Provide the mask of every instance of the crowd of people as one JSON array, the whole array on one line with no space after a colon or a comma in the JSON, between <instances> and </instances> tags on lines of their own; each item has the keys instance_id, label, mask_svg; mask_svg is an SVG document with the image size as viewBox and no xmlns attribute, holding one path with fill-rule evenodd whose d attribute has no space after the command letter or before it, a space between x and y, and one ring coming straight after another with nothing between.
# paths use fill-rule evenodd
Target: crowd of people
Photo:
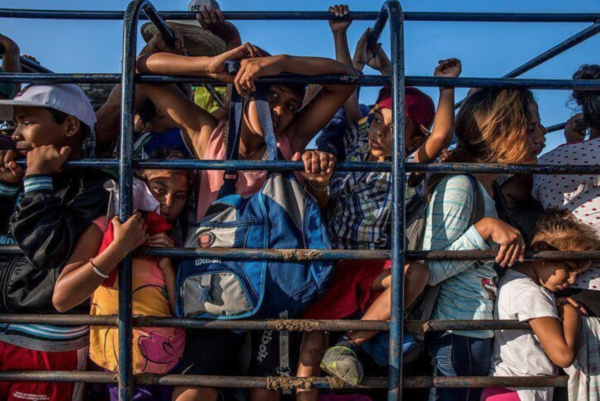
<instances>
[{"instance_id":1,"label":"crowd of people","mask_svg":"<svg viewBox=\"0 0 600 401\"><path fill-rule=\"evenodd\" d=\"M404 372L440 376L555 376L561 368L570 376L568 400L597 399L600 264L585 260L524 260L525 251L600 251L600 179L598 175L411 174L407 177L407 205L424 204L420 236L406 238L420 250L498 250L495 260L409 261L404 267L404 305L407 314L420 312L419 305L434 300L428 318L436 320L516 320L529 323L531 330L452 330L427 333L423 339L406 331L404 349L414 357ZM20 86L2 82L0 74L0 120L5 121L0 138L0 244L17 244L22 255L0 255L0 312L28 314L74 313L105 317L118 314L119 299L118 272L123 260L140 247L182 248L190 228L206 216L228 177L222 170L137 170L132 187L134 215L122 223L117 215L119 194L117 171L62 168L68 160L116 156L120 133L121 86L96 89L105 95L95 108L83 88L70 84ZM137 58L137 73L209 77L228 83L226 88L164 84L136 84L134 158L160 160L227 160L229 124L238 124L238 160L269 160L269 149L256 95L260 77L289 73L310 76L333 74L359 76L366 65L388 76L392 66L381 45L369 43L369 29L360 37L352 57L347 40L349 8L343 4L329 7L336 59L275 55L242 40L238 29L224 18L216 1L191 2L198 21L169 23L177 40L169 44L150 22L141 28L146 44ZM390 249L392 218L391 173L379 171L335 171L337 161L388 162L392 157L392 89L382 88L374 105L361 104L357 85L307 85L297 83L269 85L266 94L279 157L303 163L304 169L294 173L296 180L320 207L322 224L333 249L380 250ZM596 165L600 152L600 94L576 89L571 96L580 109L565 127L565 144L541 156L547 136L533 92L526 89L472 89L455 116L454 88L440 87L437 102L415 87L406 87L404 139L406 153L413 162ZM388 353L386 332L355 330L341 333L257 331L137 327L133 331L133 372L158 374L332 377L351 388L360 385L364 377L385 372ZM0 323L0 371L119 371L118 327ZM324 296L294 318L388 321L391 315L391 260L347 260L336 263L330 285ZM134 400L383 400L382 392L321 390L306 384L291 391L279 388L230 389L184 386L134 385ZM133 253L133 315L175 317L182 293L177 287L178 259ZM1 400L118 400L118 385L13 381L0 383ZM568 399L552 387L432 388L429 399L488 401ZM247 198L260 191L268 174L263 171L238 171L234 192ZM4 72L20 72L20 49L14 41L0 34ZM461 61L450 57L431 67L435 77L460 77ZM581 65L572 79L600 80L600 65ZM236 93L246 100L239 122L229 121L231 100ZM210 301L209 285L200 284L200 297ZM226 64L237 61L240 69L232 73ZM306 148L317 137L317 149ZM16 162L25 158L26 169Z\"/></svg>"}]
</instances>

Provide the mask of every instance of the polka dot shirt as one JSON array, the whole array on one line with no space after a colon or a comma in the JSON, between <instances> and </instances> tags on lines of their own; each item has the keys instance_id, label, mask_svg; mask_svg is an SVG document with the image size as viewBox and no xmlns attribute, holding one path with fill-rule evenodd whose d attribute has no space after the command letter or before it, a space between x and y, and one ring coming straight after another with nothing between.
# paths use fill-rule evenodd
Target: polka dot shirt
<instances>
[{"instance_id":1,"label":"polka dot shirt","mask_svg":"<svg viewBox=\"0 0 600 401\"><path fill-rule=\"evenodd\" d=\"M600 234L600 176L596 175L535 175L532 195L540 201L545 209L552 207L569 209L580 222L587 224L593 228ZM600 138L562 145L540 158L539 164L562 165L598 165L600 161ZM577 282L570 287L583 289L600 290L600 262L596 262L583 274L578 275Z\"/></svg>"}]
</instances>

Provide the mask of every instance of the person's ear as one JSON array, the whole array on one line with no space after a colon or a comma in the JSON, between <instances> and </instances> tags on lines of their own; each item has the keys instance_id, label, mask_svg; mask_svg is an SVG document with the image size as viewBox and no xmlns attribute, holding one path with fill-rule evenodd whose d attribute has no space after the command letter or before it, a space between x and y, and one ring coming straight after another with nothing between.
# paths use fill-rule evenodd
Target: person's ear
<instances>
[{"instance_id":1,"label":"person's ear","mask_svg":"<svg viewBox=\"0 0 600 401\"><path fill-rule=\"evenodd\" d=\"M70 138L74 136L79 130L81 126L81 123L76 117L72 116L68 116L65 122L65 126L66 130L65 132L66 136Z\"/></svg>"}]
</instances>

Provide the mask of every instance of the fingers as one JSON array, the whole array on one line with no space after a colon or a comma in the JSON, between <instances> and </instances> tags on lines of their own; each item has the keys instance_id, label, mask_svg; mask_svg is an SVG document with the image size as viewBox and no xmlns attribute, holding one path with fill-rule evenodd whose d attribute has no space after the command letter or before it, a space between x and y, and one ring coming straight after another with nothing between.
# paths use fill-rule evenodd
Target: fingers
<instances>
[{"instance_id":1,"label":"fingers","mask_svg":"<svg viewBox=\"0 0 600 401\"><path fill-rule=\"evenodd\" d=\"M302 158L301 154L299 153L301 152L296 152L292 157L292 161L300 161Z\"/></svg>"},{"instance_id":2,"label":"fingers","mask_svg":"<svg viewBox=\"0 0 600 401\"><path fill-rule=\"evenodd\" d=\"M218 20L221 24L225 24L226 22L224 17L220 9L216 12Z\"/></svg>"},{"instance_id":3,"label":"fingers","mask_svg":"<svg viewBox=\"0 0 600 401\"><path fill-rule=\"evenodd\" d=\"M501 244L498 253L496 257L495 262L500 265L503 266L502 263L506 256L507 251L508 249L507 245Z\"/></svg>"},{"instance_id":4,"label":"fingers","mask_svg":"<svg viewBox=\"0 0 600 401\"><path fill-rule=\"evenodd\" d=\"M305 152L302 156L302 160L304 164L305 169L305 173L310 174L312 170L312 156L311 152Z\"/></svg>"}]
</instances>

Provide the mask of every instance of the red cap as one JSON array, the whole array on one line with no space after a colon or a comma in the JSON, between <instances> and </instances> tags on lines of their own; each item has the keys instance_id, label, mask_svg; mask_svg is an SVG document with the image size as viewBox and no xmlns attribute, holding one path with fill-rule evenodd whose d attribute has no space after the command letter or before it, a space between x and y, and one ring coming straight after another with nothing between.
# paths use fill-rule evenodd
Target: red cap
<instances>
[{"instance_id":1,"label":"red cap","mask_svg":"<svg viewBox=\"0 0 600 401\"><path fill-rule=\"evenodd\" d=\"M405 115L415 122L417 125L425 127L427 130L431 129L435 114L435 108L433 100L423 92L416 88L412 87L405 87ZM377 102L378 108L383 108L392 109L391 88L389 85L380 90Z\"/></svg>"}]
</instances>

